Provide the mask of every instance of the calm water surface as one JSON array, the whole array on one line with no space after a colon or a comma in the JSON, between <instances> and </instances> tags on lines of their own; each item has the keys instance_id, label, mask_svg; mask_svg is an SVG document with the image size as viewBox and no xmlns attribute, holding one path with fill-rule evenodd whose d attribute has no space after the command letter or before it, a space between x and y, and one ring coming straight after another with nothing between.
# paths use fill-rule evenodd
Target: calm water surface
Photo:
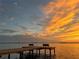
<instances>
[{"instance_id":1,"label":"calm water surface","mask_svg":"<svg viewBox=\"0 0 79 59\"><path fill-rule=\"evenodd\" d=\"M55 46L56 48L56 55L57 57L55 58L60 59L79 59L79 44L57 44L53 45L53 44L50 46Z\"/></svg>"}]
</instances>

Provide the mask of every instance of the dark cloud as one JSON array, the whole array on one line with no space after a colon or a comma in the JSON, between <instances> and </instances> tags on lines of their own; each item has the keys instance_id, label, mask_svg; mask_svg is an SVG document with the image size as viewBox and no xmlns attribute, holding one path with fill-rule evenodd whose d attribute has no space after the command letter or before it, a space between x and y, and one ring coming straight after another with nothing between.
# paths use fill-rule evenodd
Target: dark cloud
<instances>
[{"instance_id":1,"label":"dark cloud","mask_svg":"<svg viewBox=\"0 0 79 59\"><path fill-rule=\"evenodd\" d=\"M0 33L13 33L18 32L16 30L8 29L0 29Z\"/></svg>"},{"instance_id":2,"label":"dark cloud","mask_svg":"<svg viewBox=\"0 0 79 59\"><path fill-rule=\"evenodd\" d=\"M28 30L26 29L28 28L22 25L17 24L16 26L24 30Z\"/></svg>"}]
</instances>

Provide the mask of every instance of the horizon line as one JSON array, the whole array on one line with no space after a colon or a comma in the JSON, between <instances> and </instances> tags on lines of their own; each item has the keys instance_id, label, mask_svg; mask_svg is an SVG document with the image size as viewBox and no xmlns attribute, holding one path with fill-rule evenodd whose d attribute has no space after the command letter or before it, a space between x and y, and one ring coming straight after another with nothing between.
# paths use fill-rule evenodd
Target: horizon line
<instances>
[{"instance_id":1,"label":"horizon line","mask_svg":"<svg viewBox=\"0 0 79 59\"><path fill-rule=\"evenodd\" d=\"M56 44L54 43L65 44L79 44L79 42L0 42L0 44L22 44L33 43L37 43L35 44L40 43L47 43L50 44L48 43Z\"/></svg>"}]
</instances>

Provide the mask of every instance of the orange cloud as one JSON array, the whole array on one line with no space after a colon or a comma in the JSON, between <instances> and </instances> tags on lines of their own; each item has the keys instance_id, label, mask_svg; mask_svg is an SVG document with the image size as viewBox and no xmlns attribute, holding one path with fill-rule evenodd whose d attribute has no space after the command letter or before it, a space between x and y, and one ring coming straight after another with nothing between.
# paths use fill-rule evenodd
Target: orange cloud
<instances>
[{"instance_id":1,"label":"orange cloud","mask_svg":"<svg viewBox=\"0 0 79 59\"><path fill-rule=\"evenodd\" d=\"M50 19L46 26L43 28L43 33L46 33L43 35L49 36L47 37L51 36L56 38L61 39L60 37L63 37L64 41L67 37L67 39L71 39L69 38L73 39L72 36L73 36L75 40L76 37L79 38L78 35L79 37L79 29L78 31L79 27L79 21L76 20L78 19L75 18L77 15L79 11L79 5L78 7L79 1L79 0L74 1L76 0L58 0L56 1L52 2L54 1L52 1L48 3L48 4L43 7L43 12L46 17L48 16ZM69 25L68 24L72 25L67 29L64 28L68 27L65 25ZM73 21L78 21L76 23L72 23Z\"/></svg>"}]
</instances>

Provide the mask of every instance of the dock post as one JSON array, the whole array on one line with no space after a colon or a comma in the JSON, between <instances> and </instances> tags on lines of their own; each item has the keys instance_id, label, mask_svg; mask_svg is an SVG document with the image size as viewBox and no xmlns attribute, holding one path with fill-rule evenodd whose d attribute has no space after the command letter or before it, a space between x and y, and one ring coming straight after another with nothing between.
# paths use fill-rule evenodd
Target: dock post
<instances>
[{"instance_id":1,"label":"dock post","mask_svg":"<svg viewBox=\"0 0 79 59\"><path fill-rule=\"evenodd\" d=\"M55 54L55 47L54 49L54 56Z\"/></svg>"},{"instance_id":2,"label":"dock post","mask_svg":"<svg viewBox=\"0 0 79 59\"><path fill-rule=\"evenodd\" d=\"M54 59L56 59L56 58L55 47L54 50Z\"/></svg>"},{"instance_id":3,"label":"dock post","mask_svg":"<svg viewBox=\"0 0 79 59\"><path fill-rule=\"evenodd\" d=\"M20 52L20 54L19 59L23 59L23 52Z\"/></svg>"},{"instance_id":4,"label":"dock post","mask_svg":"<svg viewBox=\"0 0 79 59\"><path fill-rule=\"evenodd\" d=\"M33 54L34 54L32 49L31 53L32 52L32 59L34 58L34 55Z\"/></svg>"},{"instance_id":5,"label":"dock post","mask_svg":"<svg viewBox=\"0 0 79 59\"><path fill-rule=\"evenodd\" d=\"M2 57L1 55L0 58Z\"/></svg>"},{"instance_id":6,"label":"dock post","mask_svg":"<svg viewBox=\"0 0 79 59\"><path fill-rule=\"evenodd\" d=\"M44 51L45 57L45 59L46 59L46 47Z\"/></svg>"},{"instance_id":7,"label":"dock post","mask_svg":"<svg viewBox=\"0 0 79 59\"><path fill-rule=\"evenodd\" d=\"M50 55L50 59L51 59L51 48L49 49Z\"/></svg>"},{"instance_id":8,"label":"dock post","mask_svg":"<svg viewBox=\"0 0 79 59\"><path fill-rule=\"evenodd\" d=\"M39 50L39 57L40 55L40 48Z\"/></svg>"},{"instance_id":9,"label":"dock post","mask_svg":"<svg viewBox=\"0 0 79 59\"><path fill-rule=\"evenodd\" d=\"M8 54L8 59L10 59L10 54Z\"/></svg>"}]
</instances>

